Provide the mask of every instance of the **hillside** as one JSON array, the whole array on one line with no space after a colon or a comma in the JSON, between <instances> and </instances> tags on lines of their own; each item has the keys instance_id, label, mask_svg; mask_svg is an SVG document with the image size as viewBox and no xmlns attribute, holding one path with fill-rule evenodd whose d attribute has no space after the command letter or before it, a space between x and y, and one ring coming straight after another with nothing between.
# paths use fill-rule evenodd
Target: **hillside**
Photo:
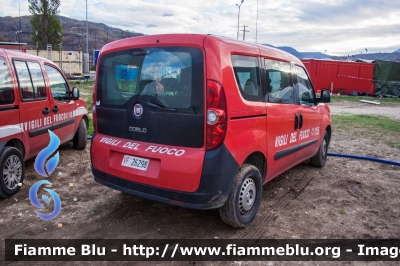
<instances>
[{"instance_id":1,"label":"hillside","mask_svg":"<svg viewBox=\"0 0 400 266\"><path fill-rule=\"evenodd\" d=\"M300 52L295 49L291 47L284 46L280 47L276 47L272 45L268 44L262 44L264 45L276 48L287 52L301 59L306 58L321 59L328 58L336 60L341 60L346 58L335 56L326 55L322 53L318 52ZM400 62L400 48L392 53L377 53L361 54L349 55L350 59L379 60L396 61Z\"/></svg>"},{"instance_id":2,"label":"hillside","mask_svg":"<svg viewBox=\"0 0 400 266\"><path fill-rule=\"evenodd\" d=\"M17 36L16 32L20 30L20 20L21 22L21 28L22 32L19 36L20 43L28 43L28 49L35 49L35 42L31 42L31 33L30 16L21 16L21 18L8 16L6 17L0 17L0 42L12 42L17 41ZM97 50L107 43L120 39L125 38L143 35L142 33L132 32L110 27L102 23L98 23L88 22L88 35L89 53L91 54L93 50ZM63 27L63 35L62 50L81 50L83 46L86 51L85 43L86 45L86 21L81 21L61 16L59 17ZM82 36L77 35L82 33Z\"/></svg>"},{"instance_id":3,"label":"hillside","mask_svg":"<svg viewBox=\"0 0 400 266\"><path fill-rule=\"evenodd\" d=\"M16 31L23 30L19 37L20 42L28 44L28 49L35 49L35 42L32 42L30 37L31 33L30 16L14 17L7 16L5 17L0 17L0 42L12 42L17 41ZM137 36L145 34L130 31L126 31L116 28L110 27L102 23L98 23L88 22L88 34L89 52L91 55L93 50L97 50L107 43L120 39ZM82 50L86 51L86 21L81 21L61 16L59 17L63 27L63 36L62 49L67 51L74 50ZM300 52L293 48L286 46L278 47L268 44L263 45L274 47L285 51L294 55L299 58L313 58L318 59L329 58L337 60L342 59L339 57L331 56L318 52ZM376 60L376 59L392 61L400 61L400 48L392 53L375 53L350 55L355 59Z\"/></svg>"}]
</instances>

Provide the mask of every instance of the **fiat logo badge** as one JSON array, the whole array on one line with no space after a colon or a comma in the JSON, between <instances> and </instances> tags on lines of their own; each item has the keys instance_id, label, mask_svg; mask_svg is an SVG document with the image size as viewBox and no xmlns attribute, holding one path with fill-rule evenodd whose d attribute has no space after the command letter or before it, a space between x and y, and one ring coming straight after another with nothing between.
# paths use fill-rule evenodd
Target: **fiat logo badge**
<instances>
[{"instance_id":1,"label":"fiat logo badge","mask_svg":"<svg viewBox=\"0 0 400 266\"><path fill-rule=\"evenodd\" d=\"M140 117L143 113L143 109L142 105L138 103L139 104L134 105L133 112L136 117Z\"/></svg>"}]
</instances>

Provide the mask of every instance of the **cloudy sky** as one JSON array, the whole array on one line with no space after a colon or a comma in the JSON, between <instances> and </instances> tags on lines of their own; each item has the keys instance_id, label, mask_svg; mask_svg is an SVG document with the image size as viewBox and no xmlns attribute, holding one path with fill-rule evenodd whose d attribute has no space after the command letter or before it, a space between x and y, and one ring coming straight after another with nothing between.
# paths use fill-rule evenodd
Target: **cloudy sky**
<instances>
[{"instance_id":1,"label":"cloudy sky","mask_svg":"<svg viewBox=\"0 0 400 266\"><path fill-rule=\"evenodd\" d=\"M246 41L271 44L275 46L290 46L302 52L320 52L332 55L341 55L365 53L368 48L368 53L379 52L392 52L400 48L400 0L394 0L284 0L244 0L240 9L240 30L247 25ZM161 0L128 0L124 1L108 0L87 0L89 21L103 23L110 26L146 34L173 33L207 33L236 38L238 26L238 15L240 0L193 0L183 1ZM85 0L61 0L60 15L80 20L86 20L86 9ZM28 8L28 1L0 0L1 7L0 16L18 16L19 4L21 15L30 15ZM238 37L243 38L241 30Z\"/></svg>"}]
</instances>

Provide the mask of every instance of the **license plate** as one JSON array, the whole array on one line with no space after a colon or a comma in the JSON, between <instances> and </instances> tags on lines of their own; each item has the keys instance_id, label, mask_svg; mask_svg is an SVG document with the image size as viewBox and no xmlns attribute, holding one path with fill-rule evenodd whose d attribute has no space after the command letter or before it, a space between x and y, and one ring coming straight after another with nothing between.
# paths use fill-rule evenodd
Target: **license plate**
<instances>
[{"instance_id":1,"label":"license plate","mask_svg":"<svg viewBox=\"0 0 400 266\"><path fill-rule=\"evenodd\" d=\"M124 157L122 161L122 166L128 167L144 171L146 171L148 167L150 160L137 157L134 156L124 155Z\"/></svg>"}]
</instances>

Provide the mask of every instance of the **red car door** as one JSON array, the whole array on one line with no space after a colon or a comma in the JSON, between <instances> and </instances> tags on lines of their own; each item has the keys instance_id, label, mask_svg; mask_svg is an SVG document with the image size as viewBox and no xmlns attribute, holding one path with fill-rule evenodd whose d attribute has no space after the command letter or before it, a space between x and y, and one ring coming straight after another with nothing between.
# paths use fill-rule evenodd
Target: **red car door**
<instances>
[{"instance_id":1,"label":"red car door","mask_svg":"<svg viewBox=\"0 0 400 266\"><path fill-rule=\"evenodd\" d=\"M52 128L50 108L51 108L47 93L42 69L39 62L35 61L27 61L14 58L13 63L17 77L20 100L19 110L22 129L26 144L25 151L25 159L33 157L45 147L46 147L49 141L48 130Z\"/></svg>"},{"instance_id":2,"label":"red car door","mask_svg":"<svg viewBox=\"0 0 400 266\"><path fill-rule=\"evenodd\" d=\"M70 100L70 90L68 82L64 78L64 77L61 73L56 67L45 64L45 69L47 73L49 85L50 97L51 114L53 125L53 132L59 137L61 142L65 142L70 140L73 138L75 130L75 119L74 115L75 107L75 101Z\"/></svg>"},{"instance_id":3,"label":"red car door","mask_svg":"<svg viewBox=\"0 0 400 266\"><path fill-rule=\"evenodd\" d=\"M322 115L315 101L315 93L310 80L305 69L295 64L293 73L294 73L295 92L298 96L299 102L299 108L298 106L300 122L299 123L299 134L298 138L299 150L298 155L300 160L302 161L316 154L318 150L320 137L324 132L320 129L322 119Z\"/></svg>"},{"instance_id":4,"label":"red car door","mask_svg":"<svg viewBox=\"0 0 400 266\"><path fill-rule=\"evenodd\" d=\"M265 63L267 84L267 123L268 164L267 180L271 178L295 165L298 160L297 153L298 145L297 138L299 123L298 105L295 100L294 89L292 85L290 72L291 68L290 63L267 59L265 59Z\"/></svg>"}]
</instances>

